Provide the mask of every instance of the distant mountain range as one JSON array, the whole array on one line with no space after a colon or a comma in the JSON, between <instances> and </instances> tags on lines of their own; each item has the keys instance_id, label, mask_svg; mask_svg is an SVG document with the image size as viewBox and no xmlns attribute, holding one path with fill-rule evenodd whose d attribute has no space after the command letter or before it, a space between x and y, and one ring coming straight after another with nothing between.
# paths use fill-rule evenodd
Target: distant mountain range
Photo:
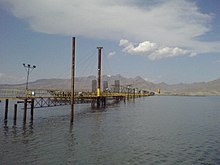
<instances>
[{"instance_id":1,"label":"distant mountain range","mask_svg":"<svg viewBox=\"0 0 220 165\"><path fill-rule=\"evenodd\" d=\"M144 80L142 77L138 76L134 78L128 78L124 77L119 74L109 77L106 75L102 76L102 81L108 81L109 87L110 88L115 84L115 80L119 80L121 86L126 86L131 85L131 88L136 88L145 90L150 91L157 91L158 87L161 91L161 94L164 95L201 95L199 96L208 95L220 95L220 79L219 79L212 81L187 84L183 83L177 84L172 85L164 83L154 83ZM36 89L58 89L69 90L70 88L70 79L41 79L36 81L32 82L29 83L29 88ZM94 80L97 78L94 76L89 76L87 77L76 77L75 80L75 90L78 91L91 91L92 87L92 80ZM14 85L5 84L1 84L0 87L1 89L6 88L25 88L25 84L18 84Z\"/></svg>"}]
</instances>

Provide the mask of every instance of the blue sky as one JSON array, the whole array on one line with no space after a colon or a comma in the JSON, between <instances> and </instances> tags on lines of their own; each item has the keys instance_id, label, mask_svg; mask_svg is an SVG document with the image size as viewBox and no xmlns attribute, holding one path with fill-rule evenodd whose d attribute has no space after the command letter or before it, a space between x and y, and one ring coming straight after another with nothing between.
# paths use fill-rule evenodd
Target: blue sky
<instances>
[{"instance_id":1,"label":"blue sky","mask_svg":"<svg viewBox=\"0 0 220 165\"><path fill-rule=\"evenodd\" d=\"M152 0L148 1L140 0L90 0L86 1L76 0L37 0L0 0L0 84L7 83L21 83L25 82L26 72L22 64L24 63L38 66L31 73L31 81L47 78L70 78L71 70L71 44L72 36L76 36L76 76L80 76L97 75L97 46L103 46L102 62L103 74L113 75L118 74L128 77L133 77L140 76L147 80L154 82L164 82L172 84L182 82L186 83L215 80L220 77L220 0Z\"/></svg>"}]
</instances>

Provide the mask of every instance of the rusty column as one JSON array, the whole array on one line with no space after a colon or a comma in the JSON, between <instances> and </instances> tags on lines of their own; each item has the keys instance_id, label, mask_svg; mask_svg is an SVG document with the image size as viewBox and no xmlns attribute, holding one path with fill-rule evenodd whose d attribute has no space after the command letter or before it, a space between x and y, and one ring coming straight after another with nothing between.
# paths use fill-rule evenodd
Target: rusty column
<instances>
[{"instance_id":1,"label":"rusty column","mask_svg":"<svg viewBox=\"0 0 220 165\"><path fill-rule=\"evenodd\" d=\"M72 69L71 84L71 101L70 99L71 103L71 123L73 122L74 112L74 86L75 72L75 37L73 37L72 40Z\"/></svg>"},{"instance_id":2,"label":"rusty column","mask_svg":"<svg viewBox=\"0 0 220 165\"><path fill-rule=\"evenodd\" d=\"M33 122L34 108L34 99L32 97L31 102L31 113L30 111L31 118L30 116L31 124Z\"/></svg>"},{"instance_id":3,"label":"rusty column","mask_svg":"<svg viewBox=\"0 0 220 165\"><path fill-rule=\"evenodd\" d=\"M5 101L5 114L4 121L7 122L8 116L8 108L9 100L7 98Z\"/></svg>"},{"instance_id":4,"label":"rusty column","mask_svg":"<svg viewBox=\"0 0 220 165\"><path fill-rule=\"evenodd\" d=\"M98 51L98 78L97 93L98 98L101 94L101 49L102 51L103 47L97 47Z\"/></svg>"},{"instance_id":5,"label":"rusty column","mask_svg":"<svg viewBox=\"0 0 220 165\"><path fill-rule=\"evenodd\" d=\"M14 119L13 117L14 121L14 125L16 125L17 117L17 104L14 104Z\"/></svg>"},{"instance_id":6,"label":"rusty column","mask_svg":"<svg viewBox=\"0 0 220 165\"><path fill-rule=\"evenodd\" d=\"M24 100L24 108L23 121L24 125L26 123L27 111L27 100L28 102L27 98L25 99Z\"/></svg>"}]
</instances>

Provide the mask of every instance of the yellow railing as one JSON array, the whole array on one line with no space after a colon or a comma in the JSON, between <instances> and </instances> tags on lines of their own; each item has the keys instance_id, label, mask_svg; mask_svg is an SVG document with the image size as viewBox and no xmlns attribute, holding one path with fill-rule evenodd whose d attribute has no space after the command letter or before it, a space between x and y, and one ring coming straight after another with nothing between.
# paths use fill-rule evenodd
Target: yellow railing
<instances>
[{"instance_id":1,"label":"yellow railing","mask_svg":"<svg viewBox=\"0 0 220 165\"><path fill-rule=\"evenodd\" d=\"M29 90L21 89L0 89L0 99L7 99L26 98L24 97L31 98L45 98L49 97L58 98L70 98L71 94L70 91L65 90L41 89L27 89ZM77 92L74 94L75 98L87 98L106 97L134 97L149 96L149 94L135 93L118 93L102 92L99 97L96 92Z\"/></svg>"},{"instance_id":2,"label":"yellow railing","mask_svg":"<svg viewBox=\"0 0 220 165\"><path fill-rule=\"evenodd\" d=\"M0 89L0 98L5 98L12 99L17 97L18 96L24 96L25 94L25 90L19 89Z\"/></svg>"}]
</instances>

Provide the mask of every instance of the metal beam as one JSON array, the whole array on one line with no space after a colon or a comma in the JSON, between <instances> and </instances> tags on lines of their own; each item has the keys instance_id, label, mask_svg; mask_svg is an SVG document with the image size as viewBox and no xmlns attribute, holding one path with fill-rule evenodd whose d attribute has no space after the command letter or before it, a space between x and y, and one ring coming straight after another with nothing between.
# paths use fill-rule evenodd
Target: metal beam
<instances>
[{"instance_id":1,"label":"metal beam","mask_svg":"<svg viewBox=\"0 0 220 165\"><path fill-rule=\"evenodd\" d=\"M98 79L97 92L97 96L100 96L101 94L101 49L102 51L103 47L97 47L98 51Z\"/></svg>"},{"instance_id":2,"label":"metal beam","mask_svg":"<svg viewBox=\"0 0 220 165\"><path fill-rule=\"evenodd\" d=\"M75 37L73 37L72 40L72 69L71 84L71 122L73 122L74 112L74 86L75 72Z\"/></svg>"}]
</instances>

